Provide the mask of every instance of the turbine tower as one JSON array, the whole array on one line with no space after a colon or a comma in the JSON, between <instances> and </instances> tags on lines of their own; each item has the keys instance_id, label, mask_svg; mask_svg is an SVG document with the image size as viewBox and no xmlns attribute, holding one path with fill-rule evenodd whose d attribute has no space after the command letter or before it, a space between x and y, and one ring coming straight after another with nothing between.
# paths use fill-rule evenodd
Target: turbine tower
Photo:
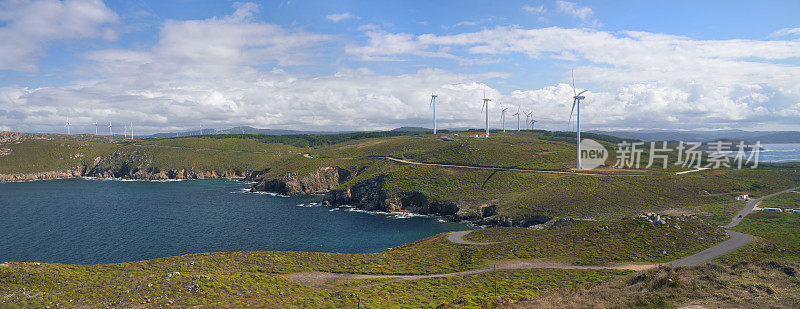
<instances>
[{"instance_id":1,"label":"turbine tower","mask_svg":"<svg viewBox=\"0 0 800 309\"><path fill-rule=\"evenodd\" d=\"M531 120L530 125L531 123L531 128L533 131L534 127L536 120L532 119Z\"/></svg>"},{"instance_id":2,"label":"turbine tower","mask_svg":"<svg viewBox=\"0 0 800 309\"><path fill-rule=\"evenodd\" d=\"M70 135L71 133L70 128L72 125L69 120L69 119L68 117L65 125L65 126L67 129L67 134Z\"/></svg>"},{"instance_id":3,"label":"turbine tower","mask_svg":"<svg viewBox=\"0 0 800 309\"><path fill-rule=\"evenodd\" d=\"M503 132L506 132L505 125L505 115L508 108L503 108L501 111L501 116L502 128Z\"/></svg>"},{"instance_id":4,"label":"turbine tower","mask_svg":"<svg viewBox=\"0 0 800 309\"><path fill-rule=\"evenodd\" d=\"M517 116L517 130L519 133L520 129L520 112L519 107L518 105L518 109L516 113L511 115L516 116Z\"/></svg>"},{"instance_id":5,"label":"turbine tower","mask_svg":"<svg viewBox=\"0 0 800 309\"><path fill-rule=\"evenodd\" d=\"M94 124L95 126L95 135L98 135L98 124L95 120Z\"/></svg>"},{"instance_id":6,"label":"turbine tower","mask_svg":"<svg viewBox=\"0 0 800 309\"><path fill-rule=\"evenodd\" d=\"M485 83L484 85L484 89L483 102L482 109L485 108L486 115L485 116L485 126L486 134L488 137L489 133L488 114L488 105L489 101L492 101L490 99L486 98L485 91Z\"/></svg>"},{"instance_id":7,"label":"turbine tower","mask_svg":"<svg viewBox=\"0 0 800 309\"><path fill-rule=\"evenodd\" d=\"M130 131L131 135L130 139L133 140L134 138L134 130L133 123L131 120L130 125Z\"/></svg>"},{"instance_id":8,"label":"turbine tower","mask_svg":"<svg viewBox=\"0 0 800 309\"><path fill-rule=\"evenodd\" d=\"M203 127L201 123L200 128L200 134L198 135L203 135Z\"/></svg>"},{"instance_id":9,"label":"turbine tower","mask_svg":"<svg viewBox=\"0 0 800 309\"><path fill-rule=\"evenodd\" d=\"M436 109L435 100L438 96L434 94L432 94L431 97L430 106L432 107L433 111L433 133L434 135L437 134L436 114Z\"/></svg>"},{"instance_id":10,"label":"turbine tower","mask_svg":"<svg viewBox=\"0 0 800 309\"><path fill-rule=\"evenodd\" d=\"M579 170L583 167L581 166L580 137L580 101L586 97L581 95L588 90L584 90L579 93L576 92L575 87L574 74L573 70L572 77L572 86L574 94L573 100L574 98L572 109L568 123L571 121L573 111L576 111L576 126L577 138L576 145L577 143L576 162L576 169ZM575 109L577 105L577 110Z\"/></svg>"},{"instance_id":11,"label":"turbine tower","mask_svg":"<svg viewBox=\"0 0 800 309\"><path fill-rule=\"evenodd\" d=\"M112 125L113 124L109 121L108 125L109 133L110 136L113 136Z\"/></svg>"}]
</instances>

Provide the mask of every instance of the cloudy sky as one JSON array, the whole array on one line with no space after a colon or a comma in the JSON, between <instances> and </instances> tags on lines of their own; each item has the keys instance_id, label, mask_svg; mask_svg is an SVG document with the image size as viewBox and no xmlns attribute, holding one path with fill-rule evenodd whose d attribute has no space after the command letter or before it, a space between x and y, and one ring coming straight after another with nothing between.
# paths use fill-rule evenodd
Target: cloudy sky
<instances>
[{"instance_id":1,"label":"cloudy sky","mask_svg":"<svg viewBox=\"0 0 800 309\"><path fill-rule=\"evenodd\" d=\"M430 93L436 93L440 129L482 126L481 101L485 87L492 127L500 127L500 109L532 111L540 128L566 131L572 101L571 70L575 71L576 89L590 89L581 110L584 129L701 129L800 130L800 1L786 1L622 1L610 4L603 1L324 1L227 2L223 1L51 1L0 0L0 130L31 132L63 132L68 117L75 132L94 132L94 122L121 124L135 122L137 132L144 134L199 128L225 128L242 125L264 128L311 130L371 130L410 126L431 126ZM516 120L509 115L507 126L516 128Z\"/></svg>"}]
</instances>

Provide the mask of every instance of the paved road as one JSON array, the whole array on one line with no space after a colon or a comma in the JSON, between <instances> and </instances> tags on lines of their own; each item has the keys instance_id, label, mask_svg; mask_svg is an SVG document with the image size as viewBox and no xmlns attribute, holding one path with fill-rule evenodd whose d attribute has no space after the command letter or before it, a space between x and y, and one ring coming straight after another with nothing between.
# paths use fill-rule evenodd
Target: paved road
<instances>
[{"instance_id":1,"label":"paved road","mask_svg":"<svg viewBox=\"0 0 800 309\"><path fill-rule=\"evenodd\" d=\"M703 263L749 244L754 238L753 236L729 230L725 231L730 237L729 239L723 242L687 257L669 263L666 265L672 267L687 266L695 266Z\"/></svg>"},{"instance_id":2,"label":"paved road","mask_svg":"<svg viewBox=\"0 0 800 309\"><path fill-rule=\"evenodd\" d=\"M800 189L800 187L794 188L775 193L756 199L750 199L748 202L746 207L736 216L732 220L730 224L724 226L724 228L730 228L734 227L739 224L741 220L745 217L753 210L756 205L764 199L775 196L781 194L793 191Z\"/></svg>"},{"instance_id":3,"label":"paved road","mask_svg":"<svg viewBox=\"0 0 800 309\"><path fill-rule=\"evenodd\" d=\"M693 266L701 264L740 248L748 244L754 240L753 236L730 230L725 231L730 237L728 240L694 254L666 264L668 266L674 267L683 266ZM729 225L724 226L724 228L731 228L739 224L743 218L747 216L752 211L756 205L764 199L800 189L800 187L794 188L767 195L757 199L750 199L743 210L734 217ZM460 231L450 233L447 239L452 242L461 244L482 245L487 245L493 243L479 243L466 241L461 238L472 231Z\"/></svg>"}]
</instances>

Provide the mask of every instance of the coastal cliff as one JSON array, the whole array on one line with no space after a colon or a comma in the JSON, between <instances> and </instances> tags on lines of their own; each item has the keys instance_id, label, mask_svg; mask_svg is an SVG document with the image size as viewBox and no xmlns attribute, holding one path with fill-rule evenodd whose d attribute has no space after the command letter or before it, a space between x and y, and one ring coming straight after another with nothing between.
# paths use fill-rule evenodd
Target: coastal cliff
<instances>
[{"instance_id":1,"label":"coastal cliff","mask_svg":"<svg viewBox=\"0 0 800 309\"><path fill-rule=\"evenodd\" d=\"M389 193L386 189L385 177L380 176L350 185L344 185L354 173L338 167L323 167L301 177L294 173L288 173L278 178L264 178L251 188L252 191L266 191L291 196L297 196L311 194L324 194L322 205L329 206L340 206L345 205L368 211L395 212L407 212L426 215L437 215L453 221L468 220L480 225L503 226L529 226L543 223L552 219L547 216L530 216L523 218L513 218L497 215L496 205L485 205L475 206L468 203L435 201L421 192L407 192Z\"/></svg>"},{"instance_id":2,"label":"coastal cliff","mask_svg":"<svg viewBox=\"0 0 800 309\"><path fill-rule=\"evenodd\" d=\"M351 174L349 171L338 167L323 167L302 177L298 177L295 173L288 173L277 179L264 179L258 182L251 190L254 191L264 191L275 192L283 195L294 196L314 194L325 194L340 184L348 180Z\"/></svg>"}]
</instances>

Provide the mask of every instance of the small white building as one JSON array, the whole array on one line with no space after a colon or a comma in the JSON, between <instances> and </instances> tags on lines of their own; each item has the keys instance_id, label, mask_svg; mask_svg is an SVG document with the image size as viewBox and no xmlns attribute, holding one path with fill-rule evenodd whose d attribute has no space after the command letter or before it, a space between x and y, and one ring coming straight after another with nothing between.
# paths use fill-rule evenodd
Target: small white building
<instances>
[{"instance_id":1,"label":"small white building","mask_svg":"<svg viewBox=\"0 0 800 309\"><path fill-rule=\"evenodd\" d=\"M749 200L749 195L747 194L742 194L744 195L739 195L735 197L736 202L737 201L742 200Z\"/></svg>"},{"instance_id":2,"label":"small white building","mask_svg":"<svg viewBox=\"0 0 800 309\"><path fill-rule=\"evenodd\" d=\"M470 135L470 137L477 138L488 138L489 136L490 135L485 133L482 133L478 134Z\"/></svg>"},{"instance_id":3,"label":"small white building","mask_svg":"<svg viewBox=\"0 0 800 309\"><path fill-rule=\"evenodd\" d=\"M782 212L782 209L778 208L766 207L768 208L763 208L764 211L769 211Z\"/></svg>"}]
</instances>

